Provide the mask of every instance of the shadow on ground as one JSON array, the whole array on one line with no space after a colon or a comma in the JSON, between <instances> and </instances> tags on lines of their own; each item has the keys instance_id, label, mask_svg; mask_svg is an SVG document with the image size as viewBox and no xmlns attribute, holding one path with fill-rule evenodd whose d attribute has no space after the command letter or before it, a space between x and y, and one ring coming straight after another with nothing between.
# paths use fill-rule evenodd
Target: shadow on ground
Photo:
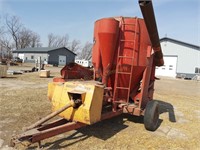
<instances>
[{"instance_id":1,"label":"shadow on ground","mask_svg":"<svg viewBox=\"0 0 200 150\"><path fill-rule=\"evenodd\" d=\"M128 127L128 126L123 123L125 123L124 118L127 118L128 120L132 117L131 121L133 121L136 123L142 123L142 121L136 117L135 120L133 116L125 114L122 114L122 115L106 120L99 122L90 126L88 126L75 130L77 131L68 136L64 138L52 142L48 142L41 146L45 149L60 149L65 148L78 142L84 141L85 140L91 137L95 137L102 140L106 140L110 138L121 131L122 130ZM70 141L66 144L64 146L63 144L66 140ZM37 147L30 147L27 149L34 149Z\"/></svg>"},{"instance_id":2,"label":"shadow on ground","mask_svg":"<svg viewBox=\"0 0 200 150\"><path fill-rule=\"evenodd\" d=\"M125 125L125 119L126 119L134 123L144 124L143 123L143 116L137 117L139 116L134 116L127 114L122 114L122 115L106 120L99 122L90 126L88 126L75 130L77 131L68 136L53 142L48 142L41 146L45 149L60 149L65 148L69 146L85 140L91 137L95 137L100 139L102 140L106 140L110 138L121 131L129 126ZM174 110L173 106L169 103L158 100L154 100L157 101L159 104L159 112L160 114L165 113L169 113L169 120L172 122L176 122L175 113L174 115ZM163 120L159 119L158 129L161 124ZM36 148L35 146L33 147L34 146L27 148L29 149L34 149ZM65 145L63 144L66 140L70 141L66 144Z\"/></svg>"},{"instance_id":3,"label":"shadow on ground","mask_svg":"<svg viewBox=\"0 0 200 150\"><path fill-rule=\"evenodd\" d=\"M3 80L3 78L8 79L16 79L18 77L11 76L7 76L5 77L1 77Z\"/></svg>"}]
</instances>

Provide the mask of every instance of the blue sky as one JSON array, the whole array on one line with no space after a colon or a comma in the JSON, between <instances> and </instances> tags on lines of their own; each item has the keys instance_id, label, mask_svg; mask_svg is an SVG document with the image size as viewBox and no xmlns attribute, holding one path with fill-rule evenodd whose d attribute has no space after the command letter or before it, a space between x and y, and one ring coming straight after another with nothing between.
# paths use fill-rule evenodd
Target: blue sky
<instances>
[{"instance_id":1,"label":"blue sky","mask_svg":"<svg viewBox=\"0 0 200 150\"><path fill-rule=\"evenodd\" d=\"M80 40L83 45L86 41L92 42L93 36L93 30L94 22L98 19L106 17L119 16L123 16L136 17L134 16L142 17L138 4L138 0L0 0L0 15L8 14L15 15L20 17L22 23L28 28L36 32L40 35L43 46L47 46L47 35L50 33L61 35L68 34L70 39L71 40L75 39ZM196 45L200 45L200 0L153 0L154 9L156 17L158 29L160 38L165 37L165 36Z\"/></svg>"}]
</instances>

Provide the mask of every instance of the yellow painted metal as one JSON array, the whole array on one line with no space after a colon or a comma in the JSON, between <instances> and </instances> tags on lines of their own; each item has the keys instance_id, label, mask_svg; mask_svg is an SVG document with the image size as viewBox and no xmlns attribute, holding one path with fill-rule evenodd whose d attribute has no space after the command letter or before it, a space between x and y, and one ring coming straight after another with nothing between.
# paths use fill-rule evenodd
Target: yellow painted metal
<instances>
[{"instance_id":1,"label":"yellow painted metal","mask_svg":"<svg viewBox=\"0 0 200 150\"><path fill-rule=\"evenodd\" d=\"M48 98L51 102L54 92L55 88L57 83L55 82L50 82L48 85Z\"/></svg>"},{"instance_id":2,"label":"yellow painted metal","mask_svg":"<svg viewBox=\"0 0 200 150\"><path fill-rule=\"evenodd\" d=\"M72 107L59 114L62 117L67 118L65 119L81 122L87 124L92 124L96 122L100 121L101 115L102 106L103 98L104 87L97 82L95 81L80 81L74 82L76 81L69 81L71 82L66 82L62 84L50 83L49 82L48 89L48 96L52 103L53 112L54 111L55 111L66 105L66 104L70 102L71 97L73 97L73 95L79 95L82 102L81 106L77 108Z\"/></svg>"}]
</instances>

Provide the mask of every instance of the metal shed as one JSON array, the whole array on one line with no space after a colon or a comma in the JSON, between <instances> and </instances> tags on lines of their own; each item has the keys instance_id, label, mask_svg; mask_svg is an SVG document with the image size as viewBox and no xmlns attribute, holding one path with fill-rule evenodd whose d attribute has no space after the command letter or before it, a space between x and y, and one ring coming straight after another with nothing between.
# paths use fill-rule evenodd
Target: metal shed
<instances>
[{"instance_id":1,"label":"metal shed","mask_svg":"<svg viewBox=\"0 0 200 150\"><path fill-rule=\"evenodd\" d=\"M46 63L54 65L65 65L71 62L74 62L76 54L71 51L65 47L53 48L47 47L40 47L36 48L32 48L18 49L20 50L13 51L13 55L22 59L23 59L23 62L29 62L34 63L36 58L41 57L41 61L44 62L46 61Z\"/></svg>"}]
</instances>

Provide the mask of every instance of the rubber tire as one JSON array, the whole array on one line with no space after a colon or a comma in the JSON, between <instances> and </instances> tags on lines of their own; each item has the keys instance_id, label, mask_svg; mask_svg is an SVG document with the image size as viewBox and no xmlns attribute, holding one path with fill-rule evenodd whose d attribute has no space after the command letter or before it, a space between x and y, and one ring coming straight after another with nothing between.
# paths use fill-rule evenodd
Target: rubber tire
<instances>
[{"instance_id":1,"label":"rubber tire","mask_svg":"<svg viewBox=\"0 0 200 150\"><path fill-rule=\"evenodd\" d=\"M159 106L158 102L152 100L147 103L144 115L144 125L146 129L147 130L151 131L155 131L158 127L159 117Z\"/></svg>"}]
</instances>

